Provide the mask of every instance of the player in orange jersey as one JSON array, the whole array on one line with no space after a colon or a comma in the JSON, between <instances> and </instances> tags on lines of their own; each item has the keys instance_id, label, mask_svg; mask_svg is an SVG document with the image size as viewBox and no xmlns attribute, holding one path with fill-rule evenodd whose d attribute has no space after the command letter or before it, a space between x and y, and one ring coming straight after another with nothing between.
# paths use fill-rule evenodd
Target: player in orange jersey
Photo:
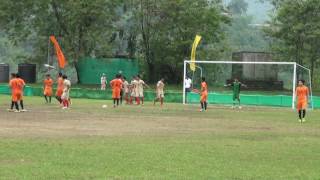
<instances>
[{"instance_id":1,"label":"player in orange jersey","mask_svg":"<svg viewBox=\"0 0 320 180\"><path fill-rule=\"evenodd\" d=\"M200 101L201 107L200 112L206 111L207 110L207 106L208 92L207 84L205 80L205 77L202 77L201 88L200 97Z\"/></svg>"},{"instance_id":2,"label":"player in orange jersey","mask_svg":"<svg viewBox=\"0 0 320 180\"><path fill-rule=\"evenodd\" d=\"M64 85L64 80L62 76L63 76L62 73L59 73L58 76L57 83L56 98L61 105L62 101L61 97L63 93Z\"/></svg>"},{"instance_id":3,"label":"player in orange jersey","mask_svg":"<svg viewBox=\"0 0 320 180\"><path fill-rule=\"evenodd\" d=\"M122 78L121 80L121 75L117 74L119 75L116 75L116 78L111 81L110 80L110 85L112 89L112 93L113 105L115 107L119 106L120 96L121 91L123 83Z\"/></svg>"},{"instance_id":4,"label":"player in orange jersey","mask_svg":"<svg viewBox=\"0 0 320 180\"><path fill-rule=\"evenodd\" d=\"M16 77L19 83L19 90L21 93L21 97L19 103L20 101L21 111L21 112L25 112L28 111L24 108L23 93L24 89L25 85L26 85L24 80L22 79L18 73L17 72Z\"/></svg>"},{"instance_id":5,"label":"player in orange jersey","mask_svg":"<svg viewBox=\"0 0 320 180\"><path fill-rule=\"evenodd\" d=\"M49 73L48 75L47 73L46 78L43 83L44 85L43 90L44 88L44 95L46 102L47 103L51 103L51 100L53 92L52 85L53 87L53 81Z\"/></svg>"},{"instance_id":6,"label":"player in orange jersey","mask_svg":"<svg viewBox=\"0 0 320 180\"><path fill-rule=\"evenodd\" d=\"M9 83L9 87L11 88L12 94L12 100L10 109L7 109L11 112L20 112L18 102L20 100L21 96L21 92L19 92L19 84L20 86L18 79L17 81L16 74L14 73L11 74L11 79ZM15 105L16 110L13 110L13 108Z\"/></svg>"},{"instance_id":7,"label":"player in orange jersey","mask_svg":"<svg viewBox=\"0 0 320 180\"><path fill-rule=\"evenodd\" d=\"M299 122L301 122L301 123L306 121L305 118L306 114L306 110L308 106L309 91L308 87L304 85L305 83L305 81L303 80L299 80L298 83L298 87L296 89L296 98L297 108L299 116Z\"/></svg>"}]
</instances>

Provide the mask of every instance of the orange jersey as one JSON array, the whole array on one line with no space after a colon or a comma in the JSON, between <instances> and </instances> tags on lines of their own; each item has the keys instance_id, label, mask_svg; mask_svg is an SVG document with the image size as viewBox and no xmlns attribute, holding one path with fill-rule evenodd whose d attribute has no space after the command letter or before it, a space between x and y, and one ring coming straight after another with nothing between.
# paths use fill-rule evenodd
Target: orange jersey
<instances>
[{"instance_id":1,"label":"orange jersey","mask_svg":"<svg viewBox=\"0 0 320 180\"><path fill-rule=\"evenodd\" d=\"M62 77L59 77L57 80L57 89L63 89L64 88L64 84L63 86L64 81Z\"/></svg>"},{"instance_id":2,"label":"orange jersey","mask_svg":"<svg viewBox=\"0 0 320 180\"><path fill-rule=\"evenodd\" d=\"M20 88L19 85L20 87L20 83L18 79L16 78L14 78L10 80L9 85L11 87L12 93L18 92Z\"/></svg>"},{"instance_id":3,"label":"orange jersey","mask_svg":"<svg viewBox=\"0 0 320 180\"><path fill-rule=\"evenodd\" d=\"M44 82L45 89L52 89L53 83L53 81L50 77L49 79L45 79Z\"/></svg>"},{"instance_id":4,"label":"orange jersey","mask_svg":"<svg viewBox=\"0 0 320 180\"><path fill-rule=\"evenodd\" d=\"M297 100L301 102L305 101L306 102L308 101L309 91L308 87L307 87L303 85L304 86L300 86L296 88L296 92Z\"/></svg>"},{"instance_id":5,"label":"orange jersey","mask_svg":"<svg viewBox=\"0 0 320 180\"><path fill-rule=\"evenodd\" d=\"M115 79L111 81L110 84L112 88L112 98L115 99L119 99L121 94L122 84L123 86L123 81L120 79Z\"/></svg>"},{"instance_id":6,"label":"orange jersey","mask_svg":"<svg viewBox=\"0 0 320 180\"><path fill-rule=\"evenodd\" d=\"M22 79L15 78L10 80L9 85L11 87L12 91L12 101L16 102L22 100L22 98L24 82Z\"/></svg>"},{"instance_id":7,"label":"orange jersey","mask_svg":"<svg viewBox=\"0 0 320 180\"><path fill-rule=\"evenodd\" d=\"M57 87L56 96L61 97L63 93L64 86L63 82L64 84L64 81L62 77L58 77L57 82Z\"/></svg>"},{"instance_id":8,"label":"orange jersey","mask_svg":"<svg viewBox=\"0 0 320 180\"><path fill-rule=\"evenodd\" d=\"M201 92L207 94L208 92L207 83L206 82L202 82L201 85Z\"/></svg>"},{"instance_id":9,"label":"orange jersey","mask_svg":"<svg viewBox=\"0 0 320 180\"><path fill-rule=\"evenodd\" d=\"M122 89L122 85L123 83L121 79L115 79L111 81L110 84L113 90L119 90L117 89L121 90Z\"/></svg>"},{"instance_id":10,"label":"orange jersey","mask_svg":"<svg viewBox=\"0 0 320 180\"><path fill-rule=\"evenodd\" d=\"M48 96L52 96L52 91L53 81L50 77L49 79L45 79L44 82L44 95Z\"/></svg>"}]
</instances>

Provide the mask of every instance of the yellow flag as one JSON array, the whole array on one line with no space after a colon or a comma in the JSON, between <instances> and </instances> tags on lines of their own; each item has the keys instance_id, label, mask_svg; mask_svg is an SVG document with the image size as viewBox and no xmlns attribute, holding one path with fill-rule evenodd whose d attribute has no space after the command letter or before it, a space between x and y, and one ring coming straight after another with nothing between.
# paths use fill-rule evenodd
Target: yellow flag
<instances>
[{"instance_id":1,"label":"yellow flag","mask_svg":"<svg viewBox=\"0 0 320 180\"><path fill-rule=\"evenodd\" d=\"M196 57L196 51L197 47L200 42L202 37L200 35L196 35L192 48L191 57L190 69L193 71L197 70L196 69L195 61Z\"/></svg>"}]
</instances>

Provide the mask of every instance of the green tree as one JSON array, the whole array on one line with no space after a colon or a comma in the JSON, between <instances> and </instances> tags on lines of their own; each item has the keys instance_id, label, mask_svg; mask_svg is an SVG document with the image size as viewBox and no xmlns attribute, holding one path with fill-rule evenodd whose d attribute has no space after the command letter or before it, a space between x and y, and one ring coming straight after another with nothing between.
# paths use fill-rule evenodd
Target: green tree
<instances>
[{"instance_id":1,"label":"green tree","mask_svg":"<svg viewBox=\"0 0 320 180\"><path fill-rule=\"evenodd\" d=\"M173 83L177 83L181 82L181 76L178 74L182 74L183 60L191 55L191 46L196 34L199 34L203 36L202 47L199 52L201 58L208 58L210 53L201 53L202 50L208 52L208 48L216 50L220 48L215 48L208 46L208 45L220 42L224 38L221 26L227 19L221 15L221 4L218 2L213 2L205 0L200 0L196 1L190 0L167 0L159 1L139 0L136 7L135 16L136 23L138 26L138 44L140 44L140 51L148 70L150 81L155 81L156 78L164 77ZM212 55L210 58L213 59Z\"/></svg>"},{"instance_id":2,"label":"green tree","mask_svg":"<svg viewBox=\"0 0 320 180\"><path fill-rule=\"evenodd\" d=\"M90 0L92 1L80 0L76 1L70 0L43 0L39 1L33 0L16 1L6 0L0 0L0 24L13 42L29 42L33 49L33 61L37 60L44 61L47 57L47 46L49 35L55 35L58 39L70 64L76 63L79 58L89 55L94 52L96 56L102 57L107 56L112 56L112 35L115 30L113 22L117 21L117 17L116 11L120 1L114 0Z\"/></svg>"},{"instance_id":3,"label":"green tree","mask_svg":"<svg viewBox=\"0 0 320 180\"><path fill-rule=\"evenodd\" d=\"M230 12L235 15L241 15L246 13L248 8L248 3L244 0L232 0L228 5L227 7Z\"/></svg>"},{"instance_id":4,"label":"green tree","mask_svg":"<svg viewBox=\"0 0 320 180\"><path fill-rule=\"evenodd\" d=\"M276 9L276 13L271 23L273 25L266 32L270 37L274 38L274 44L273 48L276 53L280 54L281 58L287 60L292 60L300 64L310 67L311 69L313 80L318 79L314 74L317 63L319 65L320 53L319 47L320 43L320 4L318 0L307 0L303 1L297 0L282 0L280 1L275 1Z\"/></svg>"}]
</instances>

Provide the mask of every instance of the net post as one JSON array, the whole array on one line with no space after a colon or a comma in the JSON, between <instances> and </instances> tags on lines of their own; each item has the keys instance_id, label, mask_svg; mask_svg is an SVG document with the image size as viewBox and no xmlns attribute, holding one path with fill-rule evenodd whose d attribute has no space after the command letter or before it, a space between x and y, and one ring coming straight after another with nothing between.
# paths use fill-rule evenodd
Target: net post
<instances>
[{"instance_id":1,"label":"net post","mask_svg":"<svg viewBox=\"0 0 320 180\"><path fill-rule=\"evenodd\" d=\"M296 79L297 75L296 77L297 67L297 63L294 63L293 79L293 88L292 92L293 90L292 95L292 109L295 109L295 95L296 97L295 93L296 83Z\"/></svg>"},{"instance_id":2,"label":"net post","mask_svg":"<svg viewBox=\"0 0 320 180\"><path fill-rule=\"evenodd\" d=\"M183 101L182 101L184 105L185 103L186 94L185 91L185 86L186 72L186 63L187 63L185 59L184 64L183 79Z\"/></svg>"},{"instance_id":3,"label":"net post","mask_svg":"<svg viewBox=\"0 0 320 180\"><path fill-rule=\"evenodd\" d=\"M311 106L311 110L315 109L314 108L313 99L312 84L311 71L312 70L308 69L309 74L310 88L310 94Z\"/></svg>"}]
</instances>

